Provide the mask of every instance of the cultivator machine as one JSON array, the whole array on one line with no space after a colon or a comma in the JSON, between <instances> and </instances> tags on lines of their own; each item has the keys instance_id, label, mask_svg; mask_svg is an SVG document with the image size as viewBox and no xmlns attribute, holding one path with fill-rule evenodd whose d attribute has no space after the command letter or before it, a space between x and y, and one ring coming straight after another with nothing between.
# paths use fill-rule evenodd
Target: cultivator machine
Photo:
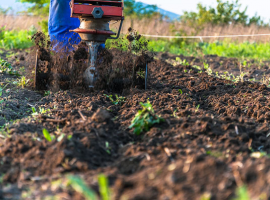
<instances>
[{"instance_id":1,"label":"cultivator machine","mask_svg":"<svg viewBox=\"0 0 270 200\"><path fill-rule=\"evenodd\" d=\"M88 86L89 88L93 88L96 80L98 76L96 73L96 64L99 46L105 43L107 39L115 39L119 38L124 18L123 14L124 4L122 0L73 0L70 2L71 10L71 17L80 18L80 27L76 29L71 31L79 34L82 40L85 41L89 48L89 60L88 67L84 73L83 77L84 79L84 84ZM39 49L36 56L35 75L34 85L36 89L40 89L44 88L46 84L49 84L51 75L51 70L41 64L40 59L40 54ZM120 21L120 25L117 33L111 32L109 25L111 21ZM69 80L69 77L60 74L58 77L62 80Z\"/></svg>"}]
</instances>

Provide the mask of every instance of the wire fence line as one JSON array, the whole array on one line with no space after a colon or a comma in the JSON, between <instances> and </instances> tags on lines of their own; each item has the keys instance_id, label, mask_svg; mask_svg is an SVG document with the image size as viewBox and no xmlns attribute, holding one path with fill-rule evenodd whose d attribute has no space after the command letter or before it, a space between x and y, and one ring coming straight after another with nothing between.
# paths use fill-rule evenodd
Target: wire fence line
<instances>
[{"instance_id":1,"label":"wire fence line","mask_svg":"<svg viewBox=\"0 0 270 200\"><path fill-rule=\"evenodd\" d=\"M226 35L210 36L166 36L154 35L140 34L145 37L160 38L177 39L200 39L203 43L203 39L206 38L227 38L244 37L253 37L266 36L270 36L270 34L259 34L243 35Z\"/></svg>"}]
</instances>

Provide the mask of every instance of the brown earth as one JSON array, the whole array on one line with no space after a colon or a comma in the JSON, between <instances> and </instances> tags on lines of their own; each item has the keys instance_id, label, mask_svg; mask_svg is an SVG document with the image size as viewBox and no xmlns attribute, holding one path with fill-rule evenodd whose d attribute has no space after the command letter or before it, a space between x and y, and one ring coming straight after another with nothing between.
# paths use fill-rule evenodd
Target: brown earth
<instances>
[{"instance_id":1,"label":"brown earth","mask_svg":"<svg viewBox=\"0 0 270 200\"><path fill-rule=\"evenodd\" d=\"M126 102L122 105L114 105L104 94L111 94L112 89L108 88L91 92L77 88L56 92L44 97L42 93L36 92L30 88L22 90L9 84L4 91L1 115L7 121L21 119L2 129L2 136L0 142L0 174L2 178L0 195L2 199L39 199L48 196L57 196L61 199L85 199L80 194L75 192L68 187L55 186L52 182L59 179L64 182L66 174L74 174L82 177L93 190L99 193L97 178L98 174L104 173L108 178L113 199L233 199L236 195L236 189L246 185L251 199L270 199L270 159L262 153L270 154L269 124L270 120L270 89L265 85L248 81L237 83L211 76L192 67L180 65L174 66L163 61L174 57L160 54L158 59L149 64L150 77L147 91L141 88L124 88L120 95L126 97ZM134 116L141 107L139 103L147 100L151 102L156 113L164 118L166 122L156 125L147 132L138 137L128 128ZM221 65L212 70L233 70L224 63L231 63L234 59L214 57L206 57L211 66ZM45 140L42 133L44 127L57 138L63 134L66 136L59 142L55 140L51 142ZM113 66L122 62L124 57L116 51L109 51L106 55L114 54ZM250 68L258 70L258 74L268 73L269 67L265 62L265 67L260 69L254 65ZM16 78L6 75L1 75L1 82L5 83ZM39 115L32 115L31 106L39 110ZM181 58L191 63L195 58ZM198 59L197 65L202 66L202 60ZM9 115L21 112L21 115ZM221 59L225 62L220 65Z\"/></svg>"}]
</instances>

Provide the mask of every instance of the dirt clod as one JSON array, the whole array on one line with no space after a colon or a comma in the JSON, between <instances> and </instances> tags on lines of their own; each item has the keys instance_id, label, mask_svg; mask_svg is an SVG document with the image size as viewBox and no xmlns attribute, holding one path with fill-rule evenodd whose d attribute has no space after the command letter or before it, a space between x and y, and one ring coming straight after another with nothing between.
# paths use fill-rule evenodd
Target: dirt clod
<instances>
[{"instance_id":1,"label":"dirt clod","mask_svg":"<svg viewBox=\"0 0 270 200\"><path fill-rule=\"evenodd\" d=\"M107 111L103 109L99 108L94 114L92 117L92 120L97 121L95 122L101 123L106 121L110 119L111 117L110 113Z\"/></svg>"}]
</instances>

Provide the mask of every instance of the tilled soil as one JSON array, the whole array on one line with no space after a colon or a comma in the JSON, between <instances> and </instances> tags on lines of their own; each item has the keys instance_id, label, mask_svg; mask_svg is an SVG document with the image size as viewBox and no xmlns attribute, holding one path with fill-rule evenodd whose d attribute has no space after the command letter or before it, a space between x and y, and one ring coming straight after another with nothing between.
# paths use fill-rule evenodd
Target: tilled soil
<instances>
[{"instance_id":1,"label":"tilled soil","mask_svg":"<svg viewBox=\"0 0 270 200\"><path fill-rule=\"evenodd\" d=\"M51 184L56 180L64 180L66 174L74 174L82 177L93 190L99 193L97 176L102 173L108 177L112 199L235 199L237 189L247 186L250 199L270 199L270 159L265 155L270 154L270 123L270 89L263 84L251 82L234 82L217 78L188 66L179 65L175 66L161 60L157 60L149 64L149 86L147 90L138 88L124 89L121 95L127 98L124 104L114 105L104 94L110 95L107 90L91 92L83 90L73 89L59 92L43 97L40 93L29 90L21 90L11 95L9 99L14 99L23 92L29 91L31 99L18 98L13 111L22 107L31 111L31 104L39 110L46 110L36 115L28 114L24 111L22 116L11 118L20 120L5 128L1 133L9 136L1 139L0 155L1 199L38 199L50 196L57 196L61 199L84 199L82 195L71 190L67 187ZM141 109L140 102L151 102L156 113L165 119L165 122L156 125L147 132L139 136L134 135L129 126L137 111ZM44 139L42 131L45 128L57 138L63 135L63 140L49 142ZM2 111L12 104L6 97L3 104ZM262 75L265 69L260 69ZM10 94L3 93L4 97Z\"/></svg>"}]
</instances>

